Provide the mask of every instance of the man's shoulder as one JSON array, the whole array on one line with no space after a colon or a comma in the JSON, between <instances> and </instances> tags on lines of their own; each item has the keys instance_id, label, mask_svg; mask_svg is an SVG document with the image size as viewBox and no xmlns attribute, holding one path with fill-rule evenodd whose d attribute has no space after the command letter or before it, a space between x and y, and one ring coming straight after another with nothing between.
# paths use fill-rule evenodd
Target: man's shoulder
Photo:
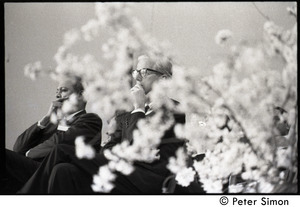
<instances>
[{"instance_id":1,"label":"man's shoulder","mask_svg":"<svg viewBox=\"0 0 300 207\"><path fill-rule=\"evenodd\" d=\"M115 115L116 119L116 120L120 120L130 116L131 114L132 113L127 111L124 111L116 113L116 117Z\"/></svg>"},{"instance_id":2,"label":"man's shoulder","mask_svg":"<svg viewBox=\"0 0 300 207\"><path fill-rule=\"evenodd\" d=\"M79 115L78 114L78 118L83 119L89 119L102 121L100 117L98 117L100 116L94 113L84 113Z\"/></svg>"}]
</instances>

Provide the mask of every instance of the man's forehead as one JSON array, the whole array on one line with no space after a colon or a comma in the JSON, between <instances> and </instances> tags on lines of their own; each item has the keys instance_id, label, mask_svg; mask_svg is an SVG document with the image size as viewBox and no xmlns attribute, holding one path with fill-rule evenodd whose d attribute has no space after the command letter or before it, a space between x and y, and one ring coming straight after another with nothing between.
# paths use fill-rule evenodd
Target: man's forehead
<instances>
[{"instance_id":1,"label":"man's forehead","mask_svg":"<svg viewBox=\"0 0 300 207\"><path fill-rule=\"evenodd\" d=\"M58 88L73 88L73 84L74 85L72 81L71 80L63 79L64 80L59 80L58 85L57 89Z\"/></svg>"},{"instance_id":2,"label":"man's forehead","mask_svg":"<svg viewBox=\"0 0 300 207\"><path fill-rule=\"evenodd\" d=\"M148 68L153 69L154 67L154 62L152 61L148 58L141 58L143 59L139 59L137 64L137 68L139 69L144 68Z\"/></svg>"}]
</instances>

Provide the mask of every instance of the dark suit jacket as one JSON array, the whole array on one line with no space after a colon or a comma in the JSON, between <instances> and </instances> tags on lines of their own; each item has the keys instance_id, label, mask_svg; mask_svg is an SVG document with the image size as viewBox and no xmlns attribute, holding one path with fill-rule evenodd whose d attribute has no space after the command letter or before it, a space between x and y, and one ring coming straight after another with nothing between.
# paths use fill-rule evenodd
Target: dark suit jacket
<instances>
[{"instance_id":1,"label":"dark suit jacket","mask_svg":"<svg viewBox=\"0 0 300 207\"><path fill-rule=\"evenodd\" d=\"M68 125L70 126L67 131L61 131L57 130L57 125L50 123L43 129L39 128L36 123L23 132L17 139L14 145L13 150L18 153L24 155L29 149L28 157L38 160L42 159L48 154L55 145L60 143L63 144L74 145L75 139L79 136L85 136L85 142L90 143L94 146L100 146L101 140L102 121L98 115L92 113L88 113L84 110L74 116L72 120Z\"/></svg>"},{"instance_id":2,"label":"dark suit jacket","mask_svg":"<svg viewBox=\"0 0 300 207\"><path fill-rule=\"evenodd\" d=\"M133 173L128 176L124 176L118 173L118 178L115 183L116 185L115 190L117 190L116 193L127 194L133 194L137 193L141 194L158 194L162 193L162 188L163 182L171 173L166 167L169 157L174 156L177 149L185 144L185 141L180 139L176 138L173 130L174 125L167 130L162 138L161 143L158 147L160 149L159 153L160 159L155 161L151 163L141 162L134 162L135 169ZM116 116L117 128L114 134L112 134L111 139L106 145L102 147L101 151L102 153L105 149L109 149L125 140L127 140L132 143L133 139L132 134L133 130L136 129L136 123L141 119L146 118L145 114L141 112L137 112L132 114L130 112L126 112L122 114ZM175 123L185 123L185 114L178 114L174 113Z\"/></svg>"}]
</instances>

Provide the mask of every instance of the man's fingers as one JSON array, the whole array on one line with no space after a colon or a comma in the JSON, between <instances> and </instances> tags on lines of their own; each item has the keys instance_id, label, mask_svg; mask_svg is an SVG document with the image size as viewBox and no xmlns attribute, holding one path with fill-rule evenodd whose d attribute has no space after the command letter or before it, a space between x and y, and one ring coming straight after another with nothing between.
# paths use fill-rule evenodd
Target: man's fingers
<instances>
[{"instance_id":1,"label":"man's fingers","mask_svg":"<svg viewBox=\"0 0 300 207\"><path fill-rule=\"evenodd\" d=\"M131 88L131 91L144 90L142 86L139 84L137 84Z\"/></svg>"},{"instance_id":2,"label":"man's fingers","mask_svg":"<svg viewBox=\"0 0 300 207\"><path fill-rule=\"evenodd\" d=\"M136 84L135 87L141 90L144 90L141 84Z\"/></svg>"},{"instance_id":3,"label":"man's fingers","mask_svg":"<svg viewBox=\"0 0 300 207\"><path fill-rule=\"evenodd\" d=\"M62 97L64 98L59 98L56 100L54 101L58 102L62 102L68 99L70 97Z\"/></svg>"},{"instance_id":4,"label":"man's fingers","mask_svg":"<svg viewBox=\"0 0 300 207\"><path fill-rule=\"evenodd\" d=\"M54 108L58 107L61 107L62 106L62 102L58 101L53 101L52 103L52 107L56 107Z\"/></svg>"}]
</instances>

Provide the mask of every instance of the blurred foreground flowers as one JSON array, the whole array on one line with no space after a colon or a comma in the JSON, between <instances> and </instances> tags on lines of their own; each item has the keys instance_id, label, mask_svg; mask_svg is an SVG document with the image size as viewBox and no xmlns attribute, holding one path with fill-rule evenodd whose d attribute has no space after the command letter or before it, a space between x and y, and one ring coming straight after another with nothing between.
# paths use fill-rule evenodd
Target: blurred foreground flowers
<instances>
[{"instance_id":1,"label":"blurred foreground flowers","mask_svg":"<svg viewBox=\"0 0 300 207\"><path fill-rule=\"evenodd\" d=\"M174 128L177 136L188 140L188 150L178 150L176 157L170 159L168 167L175 176L176 182L187 187L197 173L206 193L220 193L224 192L235 193L242 192L249 193L296 192L298 167L297 152L298 133L297 80L297 21L291 30L285 30L269 20L263 25L264 32L262 41L254 44L243 43L231 47L231 55L213 67L211 76L202 77L198 68L187 68L181 65L174 64L173 79L158 82L150 93L150 97L157 112L149 121L139 121L138 130L134 132L134 145L124 142L105 152L107 158L112 161L107 165L100 167L99 174L94 176L93 190L101 192L108 192L113 188L114 172L118 171L126 175L130 174L134 169L132 165L135 160L150 162L159 158L155 149L166 129L173 124L174 120L163 121L168 114L166 108L171 110L175 105L162 97L171 97L180 102L179 111L186 114L187 121L186 125L178 124ZM145 32L139 20L131 15L131 3L95 3L95 16L79 29L74 29L65 34L64 41L54 56L58 66L49 74L55 79L64 75L80 76L86 84L85 96L91 105L91 109L105 119L110 119L117 110L131 110L131 101L128 93L131 86L130 72L135 65L135 60L139 54L147 53L151 56L165 56L177 60L164 43L160 43ZM80 57L71 53L71 47L79 41L94 41L104 29L111 35L102 46L103 58L112 62L112 66L105 69L93 55L87 54ZM278 153L278 144L275 138L276 132L273 120L275 105L285 109L289 115L288 122L293 133L289 135L287 150L283 153ZM216 36L216 43L222 45L227 39L232 37L232 31L222 29ZM205 152L205 158L201 161L194 161L192 166L187 166L186 157ZM40 63L33 65L31 70L26 65L26 73L33 78L40 70ZM297 16L296 5L288 10L293 16ZM82 149L86 149L79 138L76 144ZM280 167L284 153L284 170ZM79 157L85 157L81 149Z\"/></svg>"}]
</instances>

